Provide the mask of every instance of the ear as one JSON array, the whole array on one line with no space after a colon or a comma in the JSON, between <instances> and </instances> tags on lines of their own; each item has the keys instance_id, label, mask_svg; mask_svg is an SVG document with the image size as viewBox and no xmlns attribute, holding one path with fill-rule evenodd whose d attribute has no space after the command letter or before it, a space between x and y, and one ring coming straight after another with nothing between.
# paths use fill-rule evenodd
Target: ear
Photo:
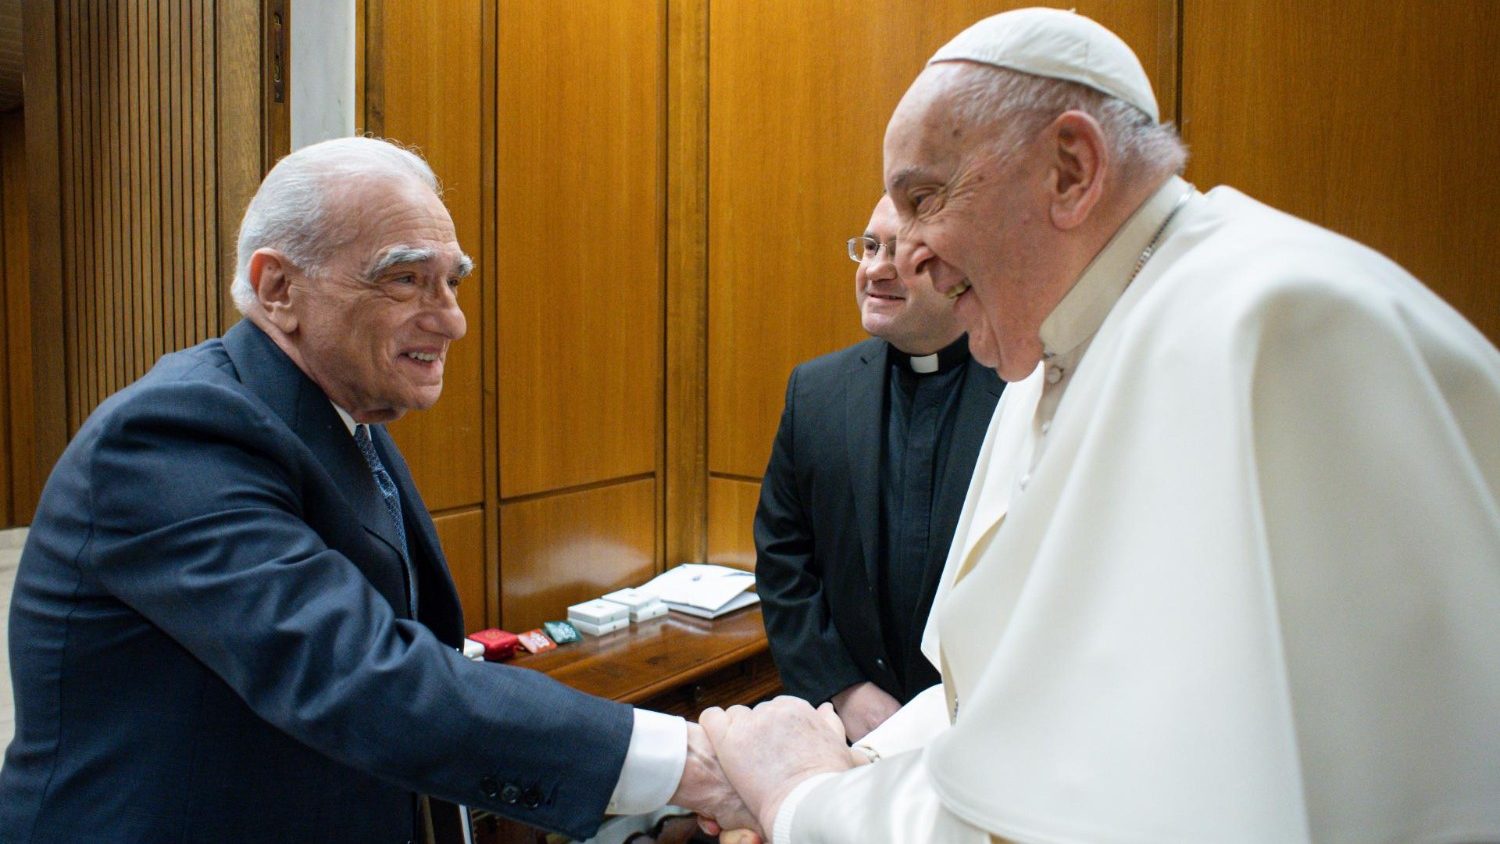
<instances>
[{"instance_id":1,"label":"ear","mask_svg":"<svg viewBox=\"0 0 1500 844\"><path fill-rule=\"evenodd\" d=\"M274 249L262 248L253 253L248 270L248 280L255 294L255 299L266 318L284 334L291 334L296 331L298 323L297 315L293 307L294 289L291 278L294 267L285 255Z\"/></svg>"},{"instance_id":2,"label":"ear","mask_svg":"<svg viewBox=\"0 0 1500 844\"><path fill-rule=\"evenodd\" d=\"M1104 178L1109 164L1108 150L1102 129L1094 118L1083 112L1074 110L1060 115L1049 128L1046 137L1053 143L1053 188L1049 213L1052 222L1059 230L1070 230L1082 224L1103 195Z\"/></svg>"}]
</instances>

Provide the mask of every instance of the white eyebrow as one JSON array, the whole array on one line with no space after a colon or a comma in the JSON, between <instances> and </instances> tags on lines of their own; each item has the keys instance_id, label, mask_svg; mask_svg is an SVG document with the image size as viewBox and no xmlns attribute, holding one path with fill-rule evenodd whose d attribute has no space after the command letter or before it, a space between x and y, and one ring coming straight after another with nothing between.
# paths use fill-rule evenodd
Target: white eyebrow
<instances>
[{"instance_id":1,"label":"white eyebrow","mask_svg":"<svg viewBox=\"0 0 1500 844\"><path fill-rule=\"evenodd\" d=\"M434 260L437 256L436 251L430 248L399 245L390 248L372 265L367 274L369 278L376 278L392 267L408 264L420 264ZM463 278L471 273L474 265L472 259L466 255L461 255L456 272L457 278Z\"/></svg>"}]
</instances>

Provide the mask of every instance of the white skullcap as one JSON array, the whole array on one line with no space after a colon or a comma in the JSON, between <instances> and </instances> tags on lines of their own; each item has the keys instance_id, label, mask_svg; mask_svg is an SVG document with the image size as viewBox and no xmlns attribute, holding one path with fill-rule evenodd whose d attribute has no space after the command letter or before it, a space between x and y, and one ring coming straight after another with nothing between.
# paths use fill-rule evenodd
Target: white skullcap
<instances>
[{"instance_id":1,"label":"white skullcap","mask_svg":"<svg viewBox=\"0 0 1500 844\"><path fill-rule=\"evenodd\" d=\"M1135 54L1122 39L1093 20L1069 11L1046 8L1027 8L994 15L973 24L937 51L927 64L955 61L969 61L1082 84L1135 106L1159 123L1158 106L1145 71Z\"/></svg>"}]
</instances>

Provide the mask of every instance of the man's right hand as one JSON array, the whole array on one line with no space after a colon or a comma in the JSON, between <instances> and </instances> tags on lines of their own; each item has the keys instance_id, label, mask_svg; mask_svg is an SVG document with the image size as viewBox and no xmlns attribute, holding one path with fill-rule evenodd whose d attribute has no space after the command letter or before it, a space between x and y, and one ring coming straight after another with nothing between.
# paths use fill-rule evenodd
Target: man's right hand
<instances>
[{"instance_id":1,"label":"man's right hand","mask_svg":"<svg viewBox=\"0 0 1500 844\"><path fill-rule=\"evenodd\" d=\"M901 708L901 704L873 682L866 681L852 685L833 696L830 700L843 725L847 739L852 743L858 741L890 717Z\"/></svg>"}]
</instances>

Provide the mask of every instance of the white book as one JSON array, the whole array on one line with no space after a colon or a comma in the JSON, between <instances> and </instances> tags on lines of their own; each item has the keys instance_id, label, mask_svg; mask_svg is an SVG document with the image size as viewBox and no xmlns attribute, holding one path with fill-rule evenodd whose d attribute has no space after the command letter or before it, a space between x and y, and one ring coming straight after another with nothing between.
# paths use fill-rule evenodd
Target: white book
<instances>
[{"instance_id":1,"label":"white book","mask_svg":"<svg viewBox=\"0 0 1500 844\"><path fill-rule=\"evenodd\" d=\"M721 565L687 563L670 570L652 580L642 588L658 594L670 609L696 616L711 619L758 602L758 596L753 590L755 582L753 573Z\"/></svg>"},{"instance_id":2,"label":"white book","mask_svg":"<svg viewBox=\"0 0 1500 844\"><path fill-rule=\"evenodd\" d=\"M727 602L712 609L693 604L681 603L666 601L666 606L670 609L706 619L713 619L742 608L759 602L758 594L752 591L747 591L738 594Z\"/></svg>"}]
</instances>

